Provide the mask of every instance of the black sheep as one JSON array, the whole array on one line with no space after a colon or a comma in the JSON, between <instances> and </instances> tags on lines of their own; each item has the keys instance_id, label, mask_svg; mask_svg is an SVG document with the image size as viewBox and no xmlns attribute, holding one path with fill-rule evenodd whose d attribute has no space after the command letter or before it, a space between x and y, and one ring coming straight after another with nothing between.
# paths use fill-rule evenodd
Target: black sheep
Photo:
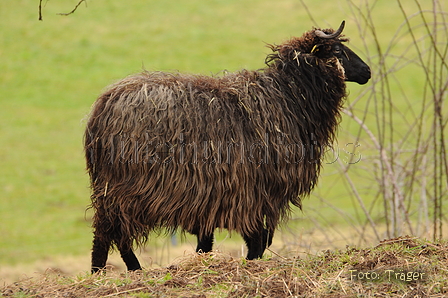
<instances>
[{"instance_id":1,"label":"black sheep","mask_svg":"<svg viewBox=\"0 0 448 298\"><path fill-rule=\"evenodd\" d=\"M370 79L370 69L358 56L343 44L347 40L341 36L344 21L337 31L313 29L302 36L271 47L273 51L266 59L266 68L256 71L244 70L215 77L174 73L145 72L127 77L108 88L95 102L85 131L85 150L88 170L91 180L94 236L92 258L92 272L104 268L111 246L116 245L129 270L142 269L132 249L133 244L142 245L147 241L149 232L163 230L172 232L179 228L198 236L197 252L209 252L212 248L214 230L218 228L241 233L248 247L247 259L260 258L271 243L275 228L290 212L290 204L301 207L301 198L310 193L318 179L324 147L332 141L340 118L340 110L346 95L345 80L364 84Z\"/></svg>"}]
</instances>

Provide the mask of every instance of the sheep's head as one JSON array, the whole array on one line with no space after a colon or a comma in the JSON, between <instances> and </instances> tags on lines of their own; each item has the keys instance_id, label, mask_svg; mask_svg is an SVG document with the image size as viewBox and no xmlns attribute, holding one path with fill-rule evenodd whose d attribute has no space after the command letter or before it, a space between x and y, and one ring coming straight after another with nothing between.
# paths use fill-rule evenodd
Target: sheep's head
<instances>
[{"instance_id":1,"label":"sheep's head","mask_svg":"<svg viewBox=\"0 0 448 298\"><path fill-rule=\"evenodd\" d=\"M313 46L312 46L310 53L319 57L320 58L326 58L335 57L338 59L344 70L346 81L352 81L361 84L367 83L371 76L370 68L362 59L346 46L342 43L348 41L341 34L345 25L345 21L343 21L337 31L335 31L328 29L324 31L317 29L314 30Z\"/></svg>"},{"instance_id":2,"label":"sheep's head","mask_svg":"<svg viewBox=\"0 0 448 298\"><path fill-rule=\"evenodd\" d=\"M296 60L299 55L306 56L308 60L316 59L331 61L337 61L337 68L342 67L344 75L346 81L352 81L361 84L367 83L371 76L370 69L368 65L358 56L343 43L349 40L343 36L342 32L344 28L345 22L344 20L336 31L332 29L314 29L305 33L301 38L293 38L289 41L283 44L275 46L270 44L270 46L274 53L269 55L266 60L267 65L275 65L276 68L284 68L292 61Z\"/></svg>"}]
</instances>

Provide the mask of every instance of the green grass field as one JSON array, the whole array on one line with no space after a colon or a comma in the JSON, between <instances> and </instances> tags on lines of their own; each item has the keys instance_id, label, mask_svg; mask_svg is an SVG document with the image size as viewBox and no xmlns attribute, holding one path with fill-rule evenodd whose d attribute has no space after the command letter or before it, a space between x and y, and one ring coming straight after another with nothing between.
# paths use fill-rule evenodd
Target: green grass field
<instances>
[{"instance_id":1,"label":"green grass field","mask_svg":"<svg viewBox=\"0 0 448 298\"><path fill-rule=\"evenodd\" d=\"M69 17L56 14L71 11L78 1L43 1L43 21L38 21L38 1L2 0L0 4L0 172L0 265L24 263L57 255L89 255L91 241L90 212L86 211L89 201L88 177L84 169L82 138L86 115L98 94L109 84L127 75L144 69L209 74L215 74L223 70L256 69L264 67L264 58L269 52L264 43L278 43L292 36L298 36L316 24L324 28L338 26L344 18L347 22L345 34L351 38L350 45L363 58L375 61L374 43L362 35L357 26L357 19L348 2L305 1L316 23L311 20L300 1L287 0L269 1L241 0L187 1L171 2L139 0L121 1L90 0ZM328 206L327 201L355 218L363 218L353 207L356 203L346 192L346 183L334 163L326 167L315 195L304 202L304 212L293 216L306 221L309 214L321 213L323 219L321 226L347 226L346 220ZM404 19L394 1L381 1L371 6L378 37L386 47ZM417 101L422 93L419 75L405 70L396 73L403 89L410 89L409 98L396 98L397 106L401 100ZM359 147L365 161L351 167L357 169L359 187L369 201L373 181L363 184L363 172L373 170L368 162L369 146ZM343 149L346 144L356 141L360 125L348 117L344 117L339 135L339 147ZM365 123L375 125L367 102L362 102L362 97L353 109ZM390 52L399 54L411 41L404 30ZM350 91L349 103L353 103L368 85L362 87L352 83L347 86ZM409 14L415 13L416 7L407 2ZM310 229L316 222L303 225ZM325 197L326 201L320 201L316 197ZM372 66L374 76L377 67Z\"/></svg>"}]
</instances>

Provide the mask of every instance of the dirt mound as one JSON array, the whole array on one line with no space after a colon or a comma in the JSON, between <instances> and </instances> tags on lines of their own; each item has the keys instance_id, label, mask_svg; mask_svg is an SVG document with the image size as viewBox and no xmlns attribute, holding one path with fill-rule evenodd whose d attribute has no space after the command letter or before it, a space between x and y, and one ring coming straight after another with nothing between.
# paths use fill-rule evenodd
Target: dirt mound
<instances>
[{"instance_id":1,"label":"dirt mound","mask_svg":"<svg viewBox=\"0 0 448 298\"><path fill-rule=\"evenodd\" d=\"M278 255L268 259L253 261L237 259L222 253L214 253L184 257L174 264L166 268L144 270L140 272L120 273L109 270L97 275L86 274L74 277L63 276L55 272L48 272L41 277L24 280L0 288L0 294L4 297L257 297L437 297L448 296L448 246L446 242L435 243L411 237L404 237L382 241L375 248L365 249L348 247L344 250L325 251L318 255L309 255L304 257L284 258Z\"/></svg>"}]
</instances>

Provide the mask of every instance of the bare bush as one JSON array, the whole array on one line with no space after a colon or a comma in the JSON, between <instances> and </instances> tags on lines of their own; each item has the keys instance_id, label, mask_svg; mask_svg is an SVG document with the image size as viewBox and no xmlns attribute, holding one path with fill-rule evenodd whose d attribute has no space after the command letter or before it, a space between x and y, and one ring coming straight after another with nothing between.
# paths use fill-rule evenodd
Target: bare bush
<instances>
[{"instance_id":1,"label":"bare bush","mask_svg":"<svg viewBox=\"0 0 448 298\"><path fill-rule=\"evenodd\" d=\"M350 102L346 103L344 113L357 127L354 143L362 144L362 162L355 164L338 160L338 171L345 189L343 196L353 199L354 214L333 206L334 202L321 194L315 193L322 203L334 209L352 228L349 235L330 225L319 229L326 243L340 237L351 243L358 243L409 234L425 237L443 238L443 223L447 221L443 211L448 194L448 170L446 141L448 109L443 106L447 96L448 80L447 54L448 50L447 40L448 32L447 13L442 2L435 0L431 3L416 0L403 6L403 0L396 0L398 16L402 21L400 26L390 29L393 34L391 39L387 40L377 32L380 25L378 15L384 12L375 9L373 1L358 2L347 0L352 22L357 24L364 47L356 51L365 53L367 63L372 67L372 81L370 85L349 97ZM320 209L311 216L318 222Z\"/></svg>"}]
</instances>

